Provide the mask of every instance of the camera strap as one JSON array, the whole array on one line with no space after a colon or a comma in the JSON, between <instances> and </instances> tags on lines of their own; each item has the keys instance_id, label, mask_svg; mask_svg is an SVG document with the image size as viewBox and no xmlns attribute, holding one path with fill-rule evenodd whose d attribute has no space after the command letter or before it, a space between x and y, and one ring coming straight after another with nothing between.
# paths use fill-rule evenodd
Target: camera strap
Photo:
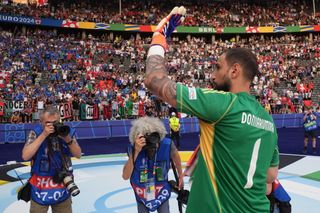
<instances>
[{"instance_id":1,"label":"camera strap","mask_svg":"<svg viewBox=\"0 0 320 213\"><path fill-rule=\"evenodd\" d=\"M54 159L54 153L52 145L52 144L51 140L50 142L48 145L48 155L49 165L53 167L53 169L57 172L61 170L61 168ZM62 167L65 169L67 169L67 163L66 159L68 156L63 152L62 148L62 144L60 140L59 141L59 154L61 159ZM52 139L48 139L50 140Z\"/></svg>"},{"instance_id":2,"label":"camera strap","mask_svg":"<svg viewBox=\"0 0 320 213\"><path fill-rule=\"evenodd\" d=\"M152 168L153 172L152 170L152 174L155 178L156 175L157 161L157 153L158 149L156 149L155 154L154 160ZM148 157L146 153L145 152L145 156L144 158L146 159L144 164L143 167L145 168L145 172L148 172ZM133 145L132 154L132 162L135 169L136 167L134 158L135 150L135 149ZM139 154L140 156L141 151ZM137 157L138 159L138 156Z\"/></svg>"},{"instance_id":3,"label":"camera strap","mask_svg":"<svg viewBox=\"0 0 320 213\"><path fill-rule=\"evenodd\" d=\"M156 174L157 162L157 148L156 150L155 157L153 165L153 175L155 178Z\"/></svg>"},{"instance_id":4,"label":"camera strap","mask_svg":"<svg viewBox=\"0 0 320 213\"><path fill-rule=\"evenodd\" d=\"M18 174L15 169L13 169L17 177L21 183L23 186L24 184L22 180Z\"/></svg>"}]
</instances>

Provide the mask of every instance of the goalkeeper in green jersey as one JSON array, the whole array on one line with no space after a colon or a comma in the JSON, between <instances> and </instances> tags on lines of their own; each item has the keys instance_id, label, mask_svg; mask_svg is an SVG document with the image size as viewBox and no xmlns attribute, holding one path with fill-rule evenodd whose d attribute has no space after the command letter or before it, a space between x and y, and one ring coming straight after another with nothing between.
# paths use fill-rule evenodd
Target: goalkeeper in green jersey
<instances>
[{"instance_id":1,"label":"goalkeeper in green jersey","mask_svg":"<svg viewBox=\"0 0 320 213\"><path fill-rule=\"evenodd\" d=\"M269 202L266 196L266 183L272 183L277 176L279 159L277 144L277 130L271 117L249 92L251 82L258 71L257 59L251 51L243 48L236 48L230 49L220 56L211 75L211 82L215 89L206 89L187 87L170 80L167 75L165 63L165 53L168 47L166 40L183 20L187 10L183 7L176 7L159 23L153 36L146 63L146 73L145 84L151 92L177 109L181 112L194 115L199 118L201 136L200 137L200 149L198 161L193 176L193 181L188 202L187 212L201 212L208 213L217 212L236 213L243 212L248 213L269 212Z\"/></svg>"}]
</instances>

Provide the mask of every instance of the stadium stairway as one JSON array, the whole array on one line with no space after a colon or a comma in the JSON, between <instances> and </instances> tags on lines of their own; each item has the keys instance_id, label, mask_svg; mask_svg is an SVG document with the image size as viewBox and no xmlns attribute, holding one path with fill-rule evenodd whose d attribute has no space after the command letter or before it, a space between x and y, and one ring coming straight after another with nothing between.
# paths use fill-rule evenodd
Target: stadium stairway
<instances>
[{"instance_id":1,"label":"stadium stairway","mask_svg":"<svg viewBox=\"0 0 320 213\"><path fill-rule=\"evenodd\" d=\"M288 89L288 86L286 82L285 81L281 81L279 85L280 86L274 87L274 91L276 92L278 96L282 96L283 95L283 91Z\"/></svg>"},{"instance_id":2,"label":"stadium stairway","mask_svg":"<svg viewBox=\"0 0 320 213\"><path fill-rule=\"evenodd\" d=\"M314 89L312 95L312 102L317 103L320 101L320 73L319 73L315 75L314 82Z\"/></svg>"}]
</instances>

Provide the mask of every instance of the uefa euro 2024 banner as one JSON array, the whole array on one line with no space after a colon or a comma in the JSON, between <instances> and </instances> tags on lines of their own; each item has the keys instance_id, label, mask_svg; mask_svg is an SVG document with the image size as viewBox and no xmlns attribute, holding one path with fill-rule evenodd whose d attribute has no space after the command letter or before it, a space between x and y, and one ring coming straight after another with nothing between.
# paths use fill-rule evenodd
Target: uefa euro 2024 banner
<instances>
[{"instance_id":1,"label":"uefa euro 2024 banner","mask_svg":"<svg viewBox=\"0 0 320 213\"><path fill-rule=\"evenodd\" d=\"M7 22L20 24L35 25L47 26L54 27L71 28L88 29L118 31L145 32L154 32L157 26L151 25L127 24L123 23L111 24L104 23L86 22L80 22L72 20L62 20L50 18L44 18L38 19L31 17L22 16L16 15L11 15L0 13L0 22ZM175 32L181 33L185 33L224 34L231 34L270 33L281 33L304 32L320 32L320 25L303 25L299 26L257 26L235 27L216 27L218 28L207 26L194 27L192 26L178 26Z\"/></svg>"},{"instance_id":2,"label":"uefa euro 2024 banner","mask_svg":"<svg viewBox=\"0 0 320 213\"><path fill-rule=\"evenodd\" d=\"M18 23L22 24L26 24L33 25L40 24L40 20L37 20L31 17L21 16L15 16L4 14L0 14L0 21L3 22Z\"/></svg>"}]
</instances>

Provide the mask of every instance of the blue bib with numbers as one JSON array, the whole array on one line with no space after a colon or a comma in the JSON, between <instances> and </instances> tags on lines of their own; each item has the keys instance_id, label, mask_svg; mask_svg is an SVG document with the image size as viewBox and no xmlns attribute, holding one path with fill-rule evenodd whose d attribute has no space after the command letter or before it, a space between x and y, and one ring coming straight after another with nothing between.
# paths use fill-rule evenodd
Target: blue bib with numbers
<instances>
[{"instance_id":1,"label":"blue bib with numbers","mask_svg":"<svg viewBox=\"0 0 320 213\"><path fill-rule=\"evenodd\" d=\"M312 131L316 129L317 129L317 124L316 120L315 120L309 115L308 115L304 124L305 131L310 132L308 131Z\"/></svg>"},{"instance_id":2,"label":"blue bib with numbers","mask_svg":"<svg viewBox=\"0 0 320 213\"><path fill-rule=\"evenodd\" d=\"M146 151L142 150L139 154L135 162L134 170L130 179L131 184L134 191L135 195L137 201L143 204L147 207L149 211L153 211L157 210L160 206L170 198L171 194L171 188L168 182L168 174L170 167L171 140L166 138L160 142L160 145L156 153L156 160L150 160L147 156Z\"/></svg>"},{"instance_id":3,"label":"blue bib with numbers","mask_svg":"<svg viewBox=\"0 0 320 213\"><path fill-rule=\"evenodd\" d=\"M69 149L62 139L57 138L51 143L55 143L56 146L60 146L58 150L54 150L51 156L49 158L48 151L48 146L47 148L48 139L42 142L42 143L33 159L31 168L32 176L30 180L31 188L31 196L32 200L41 205L52 205L57 204L64 201L70 197L70 195L65 187L64 183L55 183L52 178L57 171L61 171L62 167L62 153L65 155L70 156L70 152ZM38 126L35 130L36 135L39 136L43 130L41 126Z\"/></svg>"}]
</instances>

